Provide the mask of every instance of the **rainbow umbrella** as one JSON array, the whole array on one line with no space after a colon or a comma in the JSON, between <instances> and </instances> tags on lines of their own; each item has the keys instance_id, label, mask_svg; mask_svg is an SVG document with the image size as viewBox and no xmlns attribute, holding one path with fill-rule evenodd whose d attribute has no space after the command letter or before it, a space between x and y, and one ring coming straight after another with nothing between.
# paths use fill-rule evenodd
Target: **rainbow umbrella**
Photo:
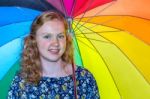
<instances>
[{"instance_id":1,"label":"rainbow umbrella","mask_svg":"<svg viewBox=\"0 0 150 99\"><path fill-rule=\"evenodd\" d=\"M91 71L93 69L93 73L94 73L96 78L102 78L108 81L102 74L103 73L104 73L104 69L102 68L106 67L111 75L111 76L115 83L115 86L117 86L118 94L119 92L119 97L114 99L118 99L120 97L122 99L148 99L150 96L150 71L150 61L149 63L150 57L150 28L149 30L150 24L150 14L149 7L150 1L143 0L131 3L129 0L121 0L115 2L106 4L102 6L97 7L89 11L84 14L84 18L80 19L83 15L77 16L76 19L77 21L80 20L81 26L85 26L80 29L75 31L80 31L79 38L80 38L84 39L85 37L90 38L89 43L89 45L91 45L90 43L95 44L93 47L97 48L97 50L99 53L101 57L100 57L103 62L101 62L98 64L96 62L94 66L97 66L95 71L94 69L90 66L87 68L92 68ZM100 89L105 86L105 89L108 83L105 82L100 79L98 80L100 88ZM88 57L92 57L92 56L96 57L96 55L92 54L94 55L88 56L86 54L86 58ZM93 59L93 62L95 59L98 63L99 58L99 57ZM96 34L94 35L99 35L99 37L93 36L94 32ZM95 43L99 40L101 40L102 41L97 44ZM85 60L85 66L88 66L88 64ZM143 10L139 11L140 8L143 8ZM99 73L94 72L97 71L99 71ZM103 97L104 94L101 92ZM83 51L86 53L86 50ZM97 11L101 11L100 13ZM98 76L102 75L102 77ZM140 3L140 6L136 6L139 5ZM111 6L108 8L106 7Z\"/></svg>"},{"instance_id":2,"label":"rainbow umbrella","mask_svg":"<svg viewBox=\"0 0 150 99\"><path fill-rule=\"evenodd\" d=\"M14 75L15 71L19 70L19 61L20 55L22 48L22 43L23 39L29 32L29 27L32 21L37 15L43 11L56 8L59 11L64 14L67 19L69 23L70 28L74 29L69 31L72 33L74 42L75 50L75 60L77 65L83 66L89 69L93 74L96 79L100 92L102 99L121 99L148 99L150 96L150 85L149 87L150 79L150 74L149 70L150 62L149 63L150 55L150 42L148 38L150 37L149 32L150 21L144 17L145 18L141 18L141 14L133 13L127 11L127 9L131 11L131 8L122 8L122 4L126 4L125 0L116 1L108 0L36 0L36 2L33 0L25 0L27 1L25 5L17 0L1 0L0 3L1 7L0 12L5 12L4 16L1 18L0 23L1 26L0 31L0 59L3 63L0 63L0 78L1 76L0 87L6 90L1 92L0 91L0 96L5 97L11 80ZM12 14L8 14L7 10L8 11L13 13ZM8 59L4 59L5 56ZM8 17L14 15L10 18ZM11 7L16 6L18 7Z\"/></svg>"}]
</instances>

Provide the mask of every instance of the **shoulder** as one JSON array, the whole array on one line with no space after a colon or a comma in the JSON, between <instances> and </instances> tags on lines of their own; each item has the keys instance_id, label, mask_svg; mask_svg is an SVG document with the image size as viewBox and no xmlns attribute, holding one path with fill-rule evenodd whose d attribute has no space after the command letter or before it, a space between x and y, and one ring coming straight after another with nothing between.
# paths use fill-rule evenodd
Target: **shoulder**
<instances>
[{"instance_id":1,"label":"shoulder","mask_svg":"<svg viewBox=\"0 0 150 99\"><path fill-rule=\"evenodd\" d=\"M76 71L76 72L81 74L83 76L92 75L92 74L87 68L79 66L77 66Z\"/></svg>"},{"instance_id":2,"label":"shoulder","mask_svg":"<svg viewBox=\"0 0 150 99\"><path fill-rule=\"evenodd\" d=\"M93 75L87 68L79 66L77 66L76 73L77 79L81 79L90 80L94 80L95 82L95 79Z\"/></svg>"},{"instance_id":3,"label":"shoulder","mask_svg":"<svg viewBox=\"0 0 150 99\"><path fill-rule=\"evenodd\" d=\"M14 77L11 83L11 87L10 85L11 88L15 88L18 87L16 88L23 87L23 85L25 82L25 81L18 72Z\"/></svg>"},{"instance_id":4,"label":"shoulder","mask_svg":"<svg viewBox=\"0 0 150 99\"><path fill-rule=\"evenodd\" d=\"M21 73L18 73L14 76L13 81L13 82L17 82L15 83L19 82L23 82L24 81L20 74Z\"/></svg>"},{"instance_id":5,"label":"shoulder","mask_svg":"<svg viewBox=\"0 0 150 99\"><path fill-rule=\"evenodd\" d=\"M92 73L87 69L83 67L77 67L76 71L77 75L76 73L77 77L77 85L79 86L80 92L84 92L82 91L86 92L87 98L89 99L93 98L96 99L100 99L100 97L98 87L95 79Z\"/></svg>"}]
</instances>

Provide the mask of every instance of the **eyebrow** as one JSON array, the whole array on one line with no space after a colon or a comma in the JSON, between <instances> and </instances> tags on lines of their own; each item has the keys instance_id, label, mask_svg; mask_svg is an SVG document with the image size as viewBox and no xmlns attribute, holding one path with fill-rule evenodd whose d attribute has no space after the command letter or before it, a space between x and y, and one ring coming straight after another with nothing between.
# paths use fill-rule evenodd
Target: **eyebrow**
<instances>
[{"instance_id":1,"label":"eyebrow","mask_svg":"<svg viewBox=\"0 0 150 99\"><path fill-rule=\"evenodd\" d=\"M57 33L60 34L65 34L65 32L60 32L62 33Z\"/></svg>"},{"instance_id":2,"label":"eyebrow","mask_svg":"<svg viewBox=\"0 0 150 99\"><path fill-rule=\"evenodd\" d=\"M45 32L43 33L38 34L40 35L44 35L51 34L53 33L49 33Z\"/></svg>"},{"instance_id":3,"label":"eyebrow","mask_svg":"<svg viewBox=\"0 0 150 99\"><path fill-rule=\"evenodd\" d=\"M45 33L41 33L40 35L45 35L49 34L52 35L53 33L48 32L50 33L46 32L43 32ZM62 34L65 34L65 32L61 32L56 35Z\"/></svg>"}]
</instances>

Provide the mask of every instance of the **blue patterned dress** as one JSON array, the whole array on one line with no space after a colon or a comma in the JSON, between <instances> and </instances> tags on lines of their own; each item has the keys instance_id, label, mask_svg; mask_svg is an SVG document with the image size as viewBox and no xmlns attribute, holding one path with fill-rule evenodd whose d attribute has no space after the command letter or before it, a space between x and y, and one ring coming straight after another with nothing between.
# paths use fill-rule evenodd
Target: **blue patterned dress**
<instances>
[{"instance_id":1,"label":"blue patterned dress","mask_svg":"<svg viewBox=\"0 0 150 99\"><path fill-rule=\"evenodd\" d=\"M74 86L72 78L72 75L67 76L63 77L56 78L46 77L42 77L38 85L34 86L36 85L28 84L24 84L25 81L19 76L17 74L14 78L9 91L8 94L8 99L74 99ZM76 75L77 85L77 95L78 99L100 99L98 88L95 80L92 74L86 69L81 67L77 67L76 72L75 70Z\"/></svg>"}]
</instances>

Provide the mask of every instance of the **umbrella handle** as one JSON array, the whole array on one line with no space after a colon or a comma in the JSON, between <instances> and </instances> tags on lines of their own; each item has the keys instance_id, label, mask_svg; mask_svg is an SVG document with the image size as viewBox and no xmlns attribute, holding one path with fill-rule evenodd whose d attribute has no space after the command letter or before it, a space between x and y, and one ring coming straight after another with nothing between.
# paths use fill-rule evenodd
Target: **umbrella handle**
<instances>
[{"instance_id":1,"label":"umbrella handle","mask_svg":"<svg viewBox=\"0 0 150 99\"><path fill-rule=\"evenodd\" d=\"M74 32L72 28L72 24L73 20L71 17L68 17L67 20L68 25L68 29L67 32L71 34L73 37L73 32Z\"/></svg>"},{"instance_id":2,"label":"umbrella handle","mask_svg":"<svg viewBox=\"0 0 150 99\"><path fill-rule=\"evenodd\" d=\"M72 69L73 75L72 76L74 84L74 93L75 99L77 99L77 94L76 81L75 69L75 65L73 59L72 60Z\"/></svg>"}]
</instances>

